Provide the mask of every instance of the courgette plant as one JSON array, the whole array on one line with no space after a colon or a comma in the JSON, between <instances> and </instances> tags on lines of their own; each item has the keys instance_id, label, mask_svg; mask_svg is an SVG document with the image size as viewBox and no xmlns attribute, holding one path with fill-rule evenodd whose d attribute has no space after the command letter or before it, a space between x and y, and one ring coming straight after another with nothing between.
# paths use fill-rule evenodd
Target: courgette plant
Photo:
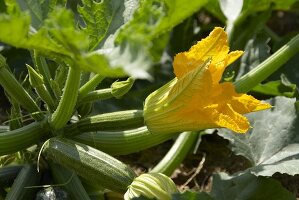
<instances>
[{"instance_id":1,"label":"courgette plant","mask_svg":"<svg viewBox=\"0 0 299 200\"><path fill-rule=\"evenodd\" d=\"M5 56L0 55L0 83L11 103L11 112L9 126L1 126L0 141L0 155L3 166L0 170L0 198L13 199L33 199L36 190L42 185L43 175L51 170L52 175L52 185L64 186L72 199L90 199L87 189L103 190L107 189L123 195L136 177L135 171L112 156L117 155L125 155L151 147L177 136L179 133L152 134L144 123L144 110L128 110L92 115L92 106L95 101L115 98L119 99L128 92L138 78L154 79L147 70L160 58L169 38L169 31L176 25L200 9L207 2L203 1L188 1L189 7L184 0L177 0L175 4L170 1L156 1L104 0L100 2L89 0L83 0L78 4L72 2L51 0L28 0L22 1L6 0L1 4L0 25L0 41L14 47L28 49L32 59L27 65L28 75L23 83L13 73L12 66L8 66ZM238 92L246 92L262 81L281 66L298 51L298 35L295 38L255 69L235 82L234 86ZM152 171L169 175L182 160L195 143L199 134L197 131L181 133L173 147L165 157ZM116 80L109 88L97 89L105 78L112 78ZM213 61L209 57L201 66L206 69ZM154 190L165 198L171 198L153 186ZM153 174L154 179L159 181L162 176ZM173 184L169 184L170 191L176 191ZM184 6L184 10L177 14L176 10ZM133 187L137 188L141 185L135 183ZM135 179L142 184L143 180ZM2 188L10 188L8 192ZM172 84L173 81L161 89ZM155 132L160 132L156 127Z\"/></svg>"}]
</instances>

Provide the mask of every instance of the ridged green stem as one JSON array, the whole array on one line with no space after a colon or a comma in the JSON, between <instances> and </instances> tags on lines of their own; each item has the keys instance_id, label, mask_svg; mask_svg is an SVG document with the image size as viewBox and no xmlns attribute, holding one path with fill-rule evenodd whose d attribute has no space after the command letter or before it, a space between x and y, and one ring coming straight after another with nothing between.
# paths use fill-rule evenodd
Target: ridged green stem
<instances>
[{"instance_id":1,"label":"ridged green stem","mask_svg":"<svg viewBox=\"0 0 299 200\"><path fill-rule=\"evenodd\" d=\"M184 132L182 133L181 133L165 156L164 155L163 159L149 172L162 173L168 176L171 176L173 172L185 158L190 151L194 146L196 142L198 137L198 133L196 132Z\"/></svg>"},{"instance_id":2,"label":"ridged green stem","mask_svg":"<svg viewBox=\"0 0 299 200\"><path fill-rule=\"evenodd\" d=\"M148 131L147 127L143 127L124 131L99 131L95 132L83 133L72 138L74 140L94 147L111 155L125 155L143 150L149 148L166 141L176 136L177 135L172 133L170 134L153 134Z\"/></svg>"},{"instance_id":3,"label":"ridged green stem","mask_svg":"<svg viewBox=\"0 0 299 200\"><path fill-rule=\"evenodd\" d=\"M48 91L45 85L43 84L44 85L40 85L36 87L35 88L35 89L37 93L40 97L47 105L48 106L50 111L54 111L56 107L55 105L55 101L54 100Z\"/></svg>"},{"instance_id":4,"label":"ridged green stem","mask_svg":"<svg viewBox=\"0 0 299 200\"><path fill-rule=\"evenodd\" d=\"M72 116L77 100L78 92L80 81L80 77L81 73L80 69L79 69L71 67L69 69L68 75L64 89L62 96L57 107L55 111L52 115L50 119L50 126L54 129L59 129L65 126Z\"/></svg>"},{"instance_id":5,"label":"ridged green stem","mask_svg":"<svg viewBox=\"0 0 299 200\"><path fill-rule=\"evenodd\" d=\"M48 134L50 129L46 120L39 122L34 122L28 125L18 129L11 131L4 132L0 134L0 156L19 151L25 148L29 147L38 142L42 139L46 137L46 134Z\"/></svg>"},{"instance_id":6,"label":"ridged green stem","mask_svg":"<svg viewBox=\"0 0 299 200\"><path fill-rule=\"evenodd\" d=\"M139 127L144 126L144 124L143 111L139 110L129 110L125 111L121 111L109 113L101 114L90 117L85 118L77 122L67 126L64 129L64 136L68 137L72 136L77 135L83 132L104 131L112 131L130 129Z\"/></svg>"},{"instance_id":7,"label":"ridged green stem","mask_svg":"<svg viewBox=\"0 0 299 200\"><path fill-rule=\"evenodd\" d=\"M52 99L54 96L54 94L51 88L51 84L50 82L51 78L51 74L47 63L45 58L39 55L40 54L36 51L34 51L33 59L34 63L36 66L40 74L44 77L45 85L45 86L47 90L51 96Z\"/></svg>"},{"instance_id":8,"label":"ridged green stem","mask_svg":"<svg viewBox=\"0 0 299 200\"><path fill-rule=\"evenodd\" d=\"M32 98L15 78L12 74L7 68L6 64L5 59L1 54L0 56L0 83L5 90L12 98L26 109L31 113L33 118L38 121L44 119L44 115L42 114L40 109L36 103Z\"/></svg>"},{"instance_id":9,"label":"ridged green stem","mask_svg":"<svg viewBox=\"0 0 299 200\"><path fill-rule=\"evenodd\" d=\"M85 97L79 99L78 105L85 103L86 103L98 100L103 100L107 99L112 98L114 97L112 93L112 89L108 88L108 89L95 90L95 91L90 92L84 96Z\"/></svg>"},{"instance_id":10,"label":"ridged green stem","mask_svg":"<svg viewBox=\"0 0 299 200\"><path fill-rule=\"evenodd\" d=\"M26 65L28 70L29 80L31 86L35 89L39 96L48 106L51 111L54 111L55 109L55 102L53 98L50 94L47 88L44 83L45 78L33 68L29 65Z\"/></svg>"},{"instance_id":11,"label":"ridged green stem","mask_svg":"<svg viewBox=\"0 0 299 200\"><path fill-rule=\"evenodd\" d=\"M268 77L278 69L297 53L299 52L299 34L293 38L293 39L283 46L281 48L268 58L252 70L243 76L238 80L234 83L235 86L238 93L245 93L249 91Z\"/></svg>"},{"instance_id":12,"label":"ridged green stem","mask_svg":"<svg viewBox=\"0 0 299 200\"><path fill-rule=\"evenodd\" d=\"M79 94L78 101L80 101L81 103L78 102L77 105L79 106L77 110L79 115L82 117L83 117L87 116L90 112L92 108L92 102L87 102L87 104L84 100L82 101L80 100L83 98L90 92L96 89L97 85L103 81L104 77L98 74L96 74L88 81L83 85L81 86L79 90Z\"/></svg>"},{"instance_id":13,"label":"ridged green stem","mask_svg":"<svg viewBox=\"0 0 299 200\"><path fill-rule=\"evenodd\" d=\"M104 79L104 77L98 74L97 74L94 76L86 83L81 87L80 86L79 92L79 96L80 98L85 96L86 94L95 89L98 84Z\"/></svg>"}]
</instances>

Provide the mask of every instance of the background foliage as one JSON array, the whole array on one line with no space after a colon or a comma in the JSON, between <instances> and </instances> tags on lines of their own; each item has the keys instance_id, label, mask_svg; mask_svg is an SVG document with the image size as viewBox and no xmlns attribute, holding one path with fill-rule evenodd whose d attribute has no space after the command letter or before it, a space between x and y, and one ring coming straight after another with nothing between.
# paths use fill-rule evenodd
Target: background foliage
<instances>
[{"instance_id":1,"label":"background foliage","mask_svg":"<svg viewBox=\"0 0 299 200\"><path fill-rule=\"evenodd\" d=\"M148 94L174 77L171 64L173 56L179 52L188 50L192 44L204 37L216 26L227 27L231 50L245 50L244 54L240 60L229 68L222 81L235 81L262 62L299 32L299 0L280 1L276 0L246 0L242 1L216 0L104 0L100 1L90 0L75 1L59 0L6 0L0 2L0 53L6 57L8 65L25 88L30 88L25 64L33 65L32 52L37 50L46 60L51 69L48 84L63 67L61 61L86 71L81 83L98 73L107 77L97 88L107 88L116 80L122 80L130 76L137 79L131 91L121 99L112 99L95 103L90 114L95 114L128 109L142 109L144 100ZM292 200L299 196L298 182L299 166L298 108L299 54L297 54L279 70L265 81L252 89L249 93L260 99L266 100L273 105L273 109L248 115L253 127L246 135L238 135L226 129L213 130L204 134L200 145L195 148L195 154L190 153L183 165L172 175L179 187L189 177L183 173L196 169L200 158L206 158L203 168L188 187L194 191L174 195L172 199L206 199L225 200L229 199L250 200L263 199ZM154 152L158 158L166 151L171 141L155 149L119 158L141 170L149 170L157 160L148 155ZM1 91L1 120L4 124L9 117L10 107L15 104ZM5 165L6 160L1 158L0 165ZM35 95L32 91L28 90L29 94Z\"/></svg>"}]
</instances>

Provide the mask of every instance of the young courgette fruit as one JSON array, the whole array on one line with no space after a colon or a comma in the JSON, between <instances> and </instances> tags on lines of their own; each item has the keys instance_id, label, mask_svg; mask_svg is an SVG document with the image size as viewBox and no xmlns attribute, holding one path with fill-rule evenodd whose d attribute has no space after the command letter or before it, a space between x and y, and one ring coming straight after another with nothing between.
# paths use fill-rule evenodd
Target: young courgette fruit
<instances>
[{"instance_id":1,"label":"young courgette fruit","mask_svg":"<svg viewBox=\"0 0 299 200\"><path fill-rule=\"evenodd\" d=\"M63 166L76 172L80 176L88 180L94 184L102 186L107 189L121 193L125 193L128 187L136 176L136 174L127 166L118 160L105 153L86 145L68 139L58 138L52 138L47 141L43 150L43 155L49 160L57 163Z\"/></svg>"},{"instance_id":2,"label":"young courgette fruit","mask_svg":"<svg viewBox=\"0 0 299 200\"><path fill-rule=\"evenodd\" d=\"M30 186L34 186L39 185L40 178L40 174L37 172L36 165L25 165L20 172L14 182L12 186L5 199L8 200L17 200L34 199L35 191L36 193L36 188L30 188Z\"/></svg>"}]
</instances>

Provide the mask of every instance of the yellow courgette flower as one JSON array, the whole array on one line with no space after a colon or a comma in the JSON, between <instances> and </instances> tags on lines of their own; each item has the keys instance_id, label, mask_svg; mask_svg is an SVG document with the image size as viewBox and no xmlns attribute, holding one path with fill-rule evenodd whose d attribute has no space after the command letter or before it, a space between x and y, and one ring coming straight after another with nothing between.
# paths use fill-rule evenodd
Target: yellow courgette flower
<instances>
[{"instance_id":1,"label":"yellow courgette flower","mask_svg":"<svg viewBox=\"0 0 299 200\"><path fill-rule=\"evenodd\" d=\"M195 45L187 52L183 52L176 55L173 62L174 72L177 77L148 96L145 101L144 110L144 116L145 122L149 130L153 133L165 133L187 131L193 131L211 128L217 128L224 127L239 133L244 133L250 128L249 121L242 115L251 112L266 109L271 107L269 103L264 103L247 94L237 94L233 84L229 82L220 82L223 73L226 67L242 55L243 51L234 51L229 53L229 48L227 40L227 35L222 28L216 27L207 38L203 39Z\"/></svg>"}]
</instances>

